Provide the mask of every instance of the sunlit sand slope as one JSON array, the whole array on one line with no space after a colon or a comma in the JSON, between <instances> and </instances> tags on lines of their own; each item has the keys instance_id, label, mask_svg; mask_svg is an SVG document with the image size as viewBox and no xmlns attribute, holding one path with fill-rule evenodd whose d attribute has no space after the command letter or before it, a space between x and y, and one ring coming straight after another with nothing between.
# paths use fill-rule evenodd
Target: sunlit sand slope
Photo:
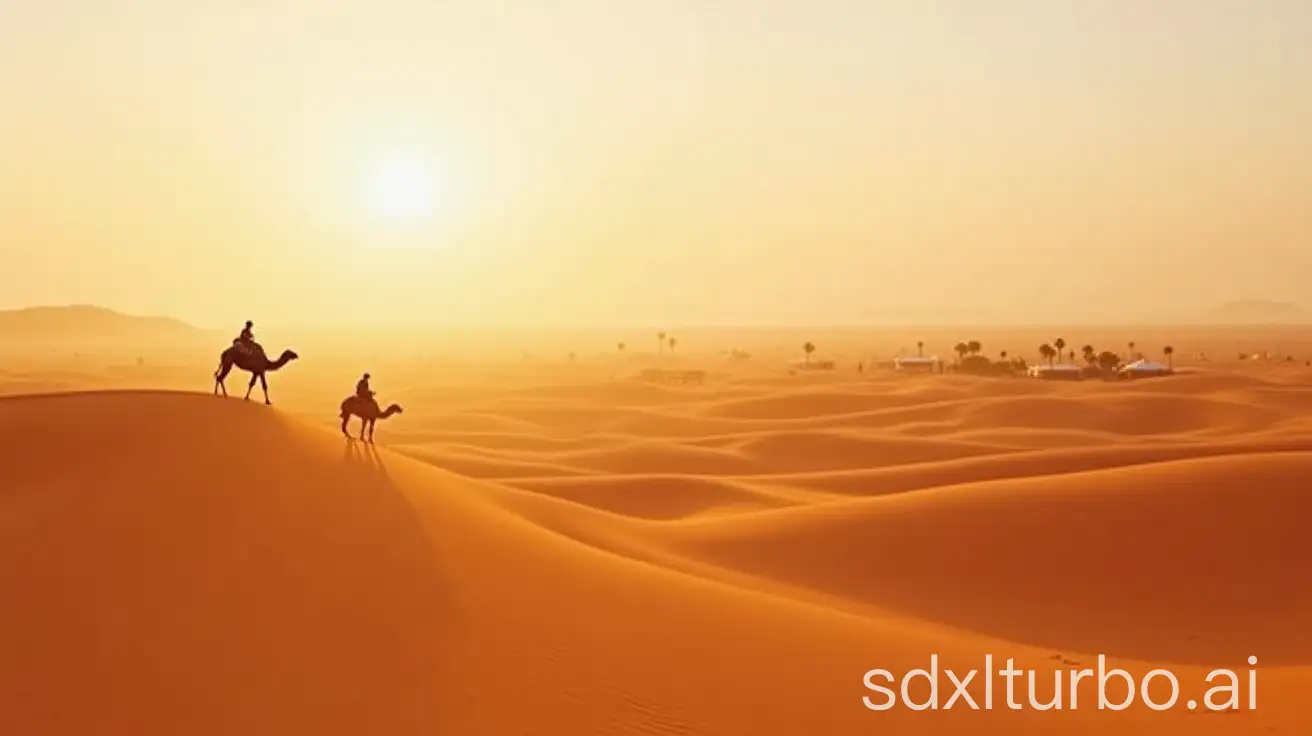
<instances>
[{"instance_id":1,"label":"sunlit sand slope","mask_svg":"<svg viewBox=\"0 0 1312 736\"><path fill-rule=\"evenodd\" d=\"M1119 468L1114 456L1074 454L1037 476L1044 450L951 436L971 424L969 407L938 415L946 428L928 444L889 432L850 431L864 406L813 437L774 423L692 432L718 405L712 391L641 393L643 422L680 431L645 435L610 424L592 448L582 406L564 431L538 406L533 417L506 414L510 434L441 439L442 418L409 406L405 418L380 426L380 438L417 457L365 446L254 403L161 392L112 392L0 399L0 712L6 734L495 734L1102 733L1301 733L1312 655L1296 623L1311 611L1301 572L1309 551L1299 534L1309 509L1298 483L1312 463L1292 445L1267 455L1261 429L1232 453L1139 457L1140 466ZM1193 696L1208 666L1254 653L1282 668L1264 668L1262 709L1228 716L1153 711L1044 713L871 711L862 706L862 674L873 667L900 672L927 665L932 652L959 671L982 666L985 652L1046 672L1063 657L1086 663L1093 651L1109 651L1137 673L1171 660ZM486 468L513 458L521 467L479 480L421 462L458 451ZM1297 419L1294 411L1254 394L1224 400L1253 406L1271 423ZM906 472L869 492L824 478ZM542 443L512 439L529 422L544 427ZM572 402L610 401L599 387ZM1241 407L1231 426L1258 421ZM779 458L793 446L813 460Z\"/></svg>"}]
</instances>

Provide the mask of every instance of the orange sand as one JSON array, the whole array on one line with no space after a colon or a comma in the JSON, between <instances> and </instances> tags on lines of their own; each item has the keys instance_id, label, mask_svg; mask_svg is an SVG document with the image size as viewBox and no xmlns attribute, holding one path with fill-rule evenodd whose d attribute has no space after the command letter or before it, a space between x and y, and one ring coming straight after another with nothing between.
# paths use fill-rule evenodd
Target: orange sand
<instances>
[{"instance_id":1,"label":"orange sand","mask_svg":"<svg viewBox=\"0 0 1312 736\"><path fill-rule=\"evenodd\" d=\"M758 365L740 372L708 356L714 375L704 387L662 387L635 383L624 365L506 369L481 382L476 371L374 370L383 400L406 404L406 414L379 423L376 449L337 436L333 413L355 370L295 365L269 377L277 408L183 392L132 390L131 386L182 384L183 370L67 379L50 367L0 377L0 393L82 385L98 391L0 398L0 734L279 734L707 734L1305 734L1312 724L1305 700L1312 687L1312 371L1221 366L1134 385L878 375L793 376ZM1128 710L1022 711L872 711L863 706L865 671L925 668L933 652L958 673L982 666L985 653L1041 672L1040 698L1049 699L1053 667L1093 666L1098 652L1137 675L1170 666L1181 680L1181 700L1201 697L1211 667L1247 671L1246 657L1259 656L1259 709L1228 714ZM194 387L204 393L209 367L198 367ZM246 376L237 373L228 388L240 397Z\"/></svg>"}]
</instances>

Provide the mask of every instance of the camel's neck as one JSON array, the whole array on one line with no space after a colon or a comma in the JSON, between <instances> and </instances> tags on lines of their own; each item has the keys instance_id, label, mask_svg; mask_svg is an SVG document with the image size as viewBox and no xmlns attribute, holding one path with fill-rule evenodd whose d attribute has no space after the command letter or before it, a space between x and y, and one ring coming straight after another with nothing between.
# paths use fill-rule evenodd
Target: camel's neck
<instances>
[{"instance_id":1,"label":"camel's neck","mask_svg":"<svg viewBox=\"0 0 1312 736\"><path fill-rule=\"evenodd\" d=\"M279 369L288 363L290 359L288 355L284 353L275 360L269 363L268 370L275 371Z\"/></svg>"},{"instance_id":2,"label":"camel's neck","mask_svg":"<svg viewBox=\"0 0 1312 736\"><path fill-rule=\"evenodd\" d=\"M398 406L394 405L390 405L380 416L380 419L385 419L395 414L400 410Z\"/></svg>"}]
</instances>

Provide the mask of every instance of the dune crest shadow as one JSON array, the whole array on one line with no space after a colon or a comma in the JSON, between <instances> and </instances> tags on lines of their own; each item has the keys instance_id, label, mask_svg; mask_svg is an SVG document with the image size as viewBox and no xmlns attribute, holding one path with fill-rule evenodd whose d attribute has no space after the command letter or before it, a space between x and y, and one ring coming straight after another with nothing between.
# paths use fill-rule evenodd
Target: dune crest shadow
<instances>
[{"instance_id":1,"label":"dune crest shadow","mask_svg":"<svg viewBox=\"0 0 1312 736\"><path fill-rule=\"evenodd\" d=\"M194 395L122 393L58 396L4 405L2 426L26 428L20 458L13 443L1 442L0 484L41 482L23 495L29 526L0 528L0 554L6 559L42 560L39 574L30 566L0 565L0 591L23 606L0 606L0 648L12 654L0 680L27 682L23 701L0 695L8 723L18 732L35 733L52 714L71 729L90 733L111 722L133 733L315 733L332 734L440 732L458 704L434 684L448 678L449 655L460 648L461 619L447 583L449 576L413 507L392 482L377 451L366 450L343 465L325 460L329 439L268 412ZM83 460L39 478L23 471L54 451ZM107 438L96 417L118 417L119 432ZM211 697L222 697L222 708L212 709Z\"/></svg>"}]
</instances>

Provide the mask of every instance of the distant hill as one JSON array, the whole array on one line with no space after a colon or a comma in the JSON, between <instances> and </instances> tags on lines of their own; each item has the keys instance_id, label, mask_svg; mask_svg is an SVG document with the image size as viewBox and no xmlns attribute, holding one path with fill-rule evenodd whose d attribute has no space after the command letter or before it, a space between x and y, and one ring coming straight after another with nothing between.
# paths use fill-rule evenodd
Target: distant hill
<instances>
[{"instance_id":1,"label":"distant hill","mask_svg":"<svg viewBox=\"0 0 1312 736\"><path fill-rule=\"evenodd\" d=\"M129 340L185 337L199 334L197 328L172 318L128 315L104 308L87 305L33 307L14 310L0 310L0 340Z\"/></svg>"},{"instance_id":2,"label":"distant hill","mask_svg":"<svg viewBox=\"0 0 1312 736\"><path fill-rule=\"evenodd\" d=\"M1214 321L1232 324L1304 324L1312 322L1312 313L1293 303L1261 300L1244 300L1226 303L1213 310L1210 316Z\"/></svg>"}]
</instances>

